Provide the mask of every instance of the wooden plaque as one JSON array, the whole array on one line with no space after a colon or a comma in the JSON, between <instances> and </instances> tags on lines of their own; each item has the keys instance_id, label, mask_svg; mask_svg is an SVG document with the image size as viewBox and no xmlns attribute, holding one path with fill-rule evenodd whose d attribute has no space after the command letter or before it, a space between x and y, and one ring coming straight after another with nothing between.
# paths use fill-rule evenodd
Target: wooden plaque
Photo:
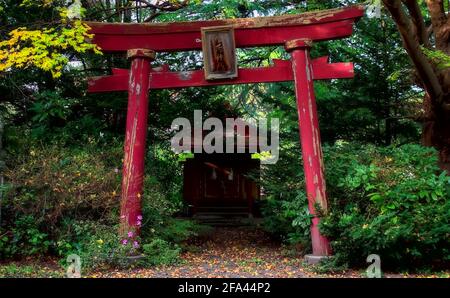
<instances>
[{"instance_id":1,"label":"wooden plaque","mask_svg":"<svg viewBox=\"0 0 450 298\"><path fill-rule=\"evenodd\" d=\"M204 65L205 79L210 80L226 79L237 78L238 73L235 44L234 33L234 29L230 26L221 26L219 27L206 27L201 29L202 37L202 45Z\"/></svg>"}]
</instances>

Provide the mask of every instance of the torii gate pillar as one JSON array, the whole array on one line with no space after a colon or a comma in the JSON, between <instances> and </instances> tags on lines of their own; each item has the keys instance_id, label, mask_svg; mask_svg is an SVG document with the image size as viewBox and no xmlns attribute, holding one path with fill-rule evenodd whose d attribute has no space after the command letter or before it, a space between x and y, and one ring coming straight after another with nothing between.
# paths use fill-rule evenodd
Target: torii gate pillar
<instances>
[{"instance_id":1,"label":"torii gate pillar","mask_svg":"<svg viewBox=\"0 0 450 298\"><path fill-rule=\"evenodd\" d=\"M311 229L311 235L313 254L306 258L308 262L315 263L322 258L331 254L331 250L329 242L324 236L320 234L318 227L319 219L316 215L316 205L320 206L323 211L327 212L326 183L325 185L323 160L318 119L314 90L314 81L312 64L309 51L312 46L312 41L307 39L295 39L297 40L288 41L285 45L286 50L291 53L292 67L294 76L296 97L299 123L299 128L305 177L306 189L309 211L313 217Z\"/></svg>"},{"instance_id":2,"label":"torii gate pillar","mask_svg":"<svg viewBox=\"0 0 450 298\"><path fill-rule=\"evenodd\" d=\"M120 220L120 236L133 239L140 233L141 214L141 200L143 188L144 168L144 164L146 148L147 122L148 114L148 95L151 67L150 63L155 57L155 51L144 49L133 49L127 51L127 56L131 61L131 66L128 84L128 102L124 151L122 186Z\"/></svg>"}]
</instances>

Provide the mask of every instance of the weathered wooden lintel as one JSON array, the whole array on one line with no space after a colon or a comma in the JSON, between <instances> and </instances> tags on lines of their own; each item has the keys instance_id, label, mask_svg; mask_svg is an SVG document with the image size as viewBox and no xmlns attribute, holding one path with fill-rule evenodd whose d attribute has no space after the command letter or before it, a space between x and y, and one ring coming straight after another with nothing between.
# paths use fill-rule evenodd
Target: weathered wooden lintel
<instances>
[{"instance_id":1,"label":"weathered wooden lintel","mask_svg":"<svg viewBox=\"0 0 450 298\"><path fill-rule=\"evenodd\" d=\"M91 28L90 32L95 34L93 42L100 46L104 52L124 51L134 48L145 48L157 51L175 51L200 50L202 46L201 39L201 27L230 26L235 29L235 35L236 47L251 47L275 45L283 45L286 41L294 39L305 38L315 41L335 39L351 36L354 22L363 16L364 12L363 6L357 5L344 8L305 13L301 14L266 17L188 22L162 23L136 24L87 22Z\"/></svg>"}]
</instances>

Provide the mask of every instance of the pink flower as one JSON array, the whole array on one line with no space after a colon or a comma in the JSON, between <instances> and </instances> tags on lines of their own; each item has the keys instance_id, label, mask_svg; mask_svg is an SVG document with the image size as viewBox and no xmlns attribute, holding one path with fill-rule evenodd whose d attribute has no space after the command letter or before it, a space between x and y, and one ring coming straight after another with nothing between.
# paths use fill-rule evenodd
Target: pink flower
<instances>
[{"instance_id":1,"label":"pink flower","mask_svg":"<svg viewBox=\"0 0 450 298\"><path fill-rule=\"evenodd\" d=\"M141 221L137 221L136 225L139 226L141 226L142 222L141 224Z\"/></svg>"},{"instance_id":2,"label":"pink flower","mask_svg":"<svg viewBox=\"0 0 450 298\"><path fill-rule=\"evenodd\" d=\"M133 237L133 232L131 231L128 232L128 236L129 238Z\"/></svg>"},{"instance_id":3,"label":"pink flower","mask_svg":"<svg viewBox=\"0 0 450 298\"><path fill-rule=\"evenodd\" d=\"M127 239L123 239L122 241L122 245L127 245L128 241Z\"/></svg>"},{"instance_id":4,"label":"pink flower","mask_svg":"<svg viewBox=\"0 0 450 298\"><path fill-rule=\"evenodd\" d=\"M119 218L124 219L125 219L125 217L127 216L123 215Z\"/></svg>"},{"instance_id":5,"label":"pink flower","mask_svg":"<svg viewBox=\"0 0 450 298\"><path fill-rule=\"evenodd\" d=\"M133 242L133 247L135 248L139 248L139 243L136 241Z\"/></svg>"},{"instance_id":6,"label":"pink flower","mask_svg":"<svg viewBox=\"0 0 450 298\"><path fill-rule=\"evenodd\" d=\"M143 219L142 215L138 215L137 218L138 221L141 221Z\"/></svg>"}]
</instances>

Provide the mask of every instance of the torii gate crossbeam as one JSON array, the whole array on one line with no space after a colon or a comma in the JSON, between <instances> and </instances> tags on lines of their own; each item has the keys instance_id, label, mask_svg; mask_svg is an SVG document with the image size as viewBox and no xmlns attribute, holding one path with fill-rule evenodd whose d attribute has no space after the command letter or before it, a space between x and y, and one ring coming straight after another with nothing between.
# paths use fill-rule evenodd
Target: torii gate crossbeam
<instances>
[{"instance_id":1,"label":"torii gate crossbeam","mask_svg":"<svg viewBox=\"0 0 450 298\"><path fill-rule=\"evenodd\" d=\"M93 42L97 44L106 52L126 52L131 61L131 69L113 69L112 76L94 77L89 79L89 92L128 91L128 103L121 199L121 225L120 234L125 235L130 231L137 236L140 230L141 198L143 187L144 163L148 108L148 91L155 89L193 87L239 84L294 81L296 94L300 136L309 210L313 217L311 228L312 249L313 253L308 261L312 262L332 253L328 240L319 231L315 208L317 203L326 212L328 208L327 203L322 152L316 103L313 84L314 80L349 78L353 77L353 63L328 63L328 56L312 60L309 55L313 42L347 37L352 34L353 25L364 13L363 6L352 6L346 8L314 12L297 15L243 19L169 23L139 24L87 23L95 35ZM234 27L236 47L249 47L273 45L283 45L291 55L291 61L274 60L274 65L268 67L239 69L237 78L224 80L206 81L202 70L179 72L170 72L168 66L152 69L150 62L154 60L156 52L169 52L201 49L201 28L225 25Z\"/></svg>"}]
</instances>

